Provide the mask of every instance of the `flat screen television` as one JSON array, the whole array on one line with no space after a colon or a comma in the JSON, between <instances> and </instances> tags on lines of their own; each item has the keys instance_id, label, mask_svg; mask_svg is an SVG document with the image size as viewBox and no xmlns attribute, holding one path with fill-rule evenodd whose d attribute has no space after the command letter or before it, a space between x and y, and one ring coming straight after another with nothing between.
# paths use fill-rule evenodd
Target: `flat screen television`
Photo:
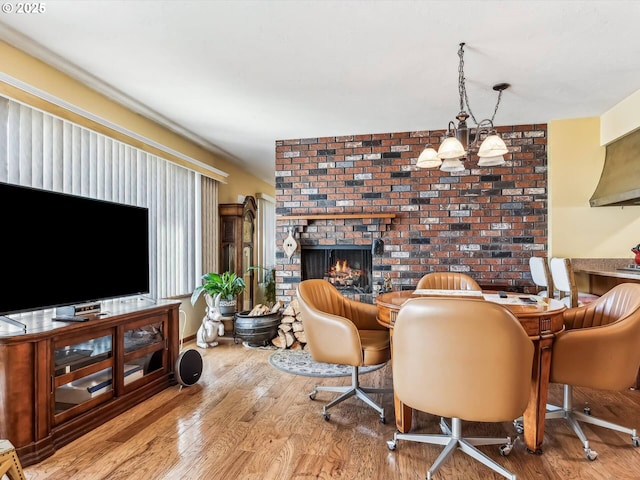
<instances>
[{"instance_id":1,"label":"flat screen television","mask_svg":"<svg viewBox=\"0 0 640 480\"><path fill-rule=\"evenodd\" d=\"M149 209L0 182L0 223L2 230L0 237L0 262L3 280L0 290L0 315L23 312L149 293Z\"/></svg>"}]
</instances>

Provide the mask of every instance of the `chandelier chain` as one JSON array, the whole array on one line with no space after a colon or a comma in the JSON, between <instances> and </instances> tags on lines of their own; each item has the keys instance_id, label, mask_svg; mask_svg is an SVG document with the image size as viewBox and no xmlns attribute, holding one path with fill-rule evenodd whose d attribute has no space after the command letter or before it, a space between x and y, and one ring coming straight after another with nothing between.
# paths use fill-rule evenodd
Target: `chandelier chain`
<instances>
[{"instance_id":1,"label":"chandelier chain","mask_svg":"<svg viewBox=\"0 0 640 480\"><path fill-rule=\"evenodd\" d=\"M461 43L458 51L459 61L459 75L458 86L460 102L460 112L465 112L465 105L469 115L477 128L480 124L476 119L470 107L470 106L466 89L466 83L464 73L464 43ZM498 95L497 102L495 106L493 114L490 119L492 125L500 104L503 90L499 90Z\"/></svg>"},{"instance_id":2,"label":"chandelier chain","mask_svg":"<svg viewBox=\"0 0 640 480\"><path fill-rule=\"evenodd\" d=\"M464 71L464 53L463 48L464 44L463 42L460 46L458 53L459 59L459 71L458 84L460 107L460 112L463 112L465 110L464 106L465 100L468 106L468 101L466 97L466 93Z\"/></svg>"}]
</instances>

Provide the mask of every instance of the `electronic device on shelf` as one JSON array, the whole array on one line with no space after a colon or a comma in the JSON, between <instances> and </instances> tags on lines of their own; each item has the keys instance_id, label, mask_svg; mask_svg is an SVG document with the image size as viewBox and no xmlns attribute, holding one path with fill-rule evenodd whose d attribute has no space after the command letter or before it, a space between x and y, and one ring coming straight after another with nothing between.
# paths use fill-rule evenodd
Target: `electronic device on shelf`
<instances>
[{"instance_id":1,"label":"electronic device on shelf","mask_svg":"<svg viewBox=\"0 0 640 480\"><path fill-rule=\"evenodd\" d=\"M89 317L84 316L66 315L57 315L51 319L55 321L72 322L85 322L89 320Z\"/></svg>"},{"instance_id":2,"label":"electronic device on shelf","mask_svg":"<svg viewBox=\"0 0 640 480\"><path fill-rule=\"evenodd\" d=\"M65 306L60 307L56 308L56 316L80 316L90 314L96 314L101 312L101 306L100 302L89 302L89 303L73 305Z\"/></svg>"}]
</instances>

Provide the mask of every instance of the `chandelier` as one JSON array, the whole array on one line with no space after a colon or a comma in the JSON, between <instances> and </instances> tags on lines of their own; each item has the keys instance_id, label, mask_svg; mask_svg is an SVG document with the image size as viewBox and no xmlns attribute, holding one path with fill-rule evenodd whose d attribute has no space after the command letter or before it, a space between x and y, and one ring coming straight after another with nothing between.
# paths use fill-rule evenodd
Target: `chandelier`
<instances>
[{"instance_id":1,"label":"chandelier","mask_svg":"<svg viewBox=\"0 0 640 480\"><path fill-rule=\"evenodd\" d=\"M441 143L437 152L429 143L418 158L416 166L422 168L432 168L439 167L443 171L452 172L466 170L461 161L477 149L478 161L478 166L484 167L501 165L505 163L504 156L508 151L507 147L494 128L493 121L498 109L503 91L510 87L509 83L499 83L493 86L493 90L498 92L498 98L491 118L477 121L470 107L466 88L464 70L464 43L460 43L458 53L459 58L458 79L459 102L460 110L456 117L458 121L457 127L453 121L449 122L445 139ZM466 120L470 117L476 125L473 139ZM478 148L481 137L484 139Z\"/></svg>"}]
</instances>

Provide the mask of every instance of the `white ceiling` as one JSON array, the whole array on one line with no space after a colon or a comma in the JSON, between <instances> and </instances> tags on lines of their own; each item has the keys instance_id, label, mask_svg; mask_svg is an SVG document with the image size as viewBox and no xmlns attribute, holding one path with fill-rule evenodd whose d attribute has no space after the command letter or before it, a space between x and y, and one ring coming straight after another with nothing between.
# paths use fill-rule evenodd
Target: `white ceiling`
<instances>
[{"instance_id":1,"label":"white ceiling","mask_svg":"<svg viewBox=\"0 0 640 480\"><path fill-rule=\"evenodd\" d=\"M492 115L497 94L490 87L499 82L510 83L495 119L496 125L543 123L556 119L598 116L640 88L640 1L542 1L402 1L317 1L224 1L46 0L44 14L0 13L0 38L39 57L113 97L189 136L274 184L275 141L293 138L442 129L458 114L458 43L465 42L465 73L471 109L478 121Z\"/></svg>"}]
</instances>

